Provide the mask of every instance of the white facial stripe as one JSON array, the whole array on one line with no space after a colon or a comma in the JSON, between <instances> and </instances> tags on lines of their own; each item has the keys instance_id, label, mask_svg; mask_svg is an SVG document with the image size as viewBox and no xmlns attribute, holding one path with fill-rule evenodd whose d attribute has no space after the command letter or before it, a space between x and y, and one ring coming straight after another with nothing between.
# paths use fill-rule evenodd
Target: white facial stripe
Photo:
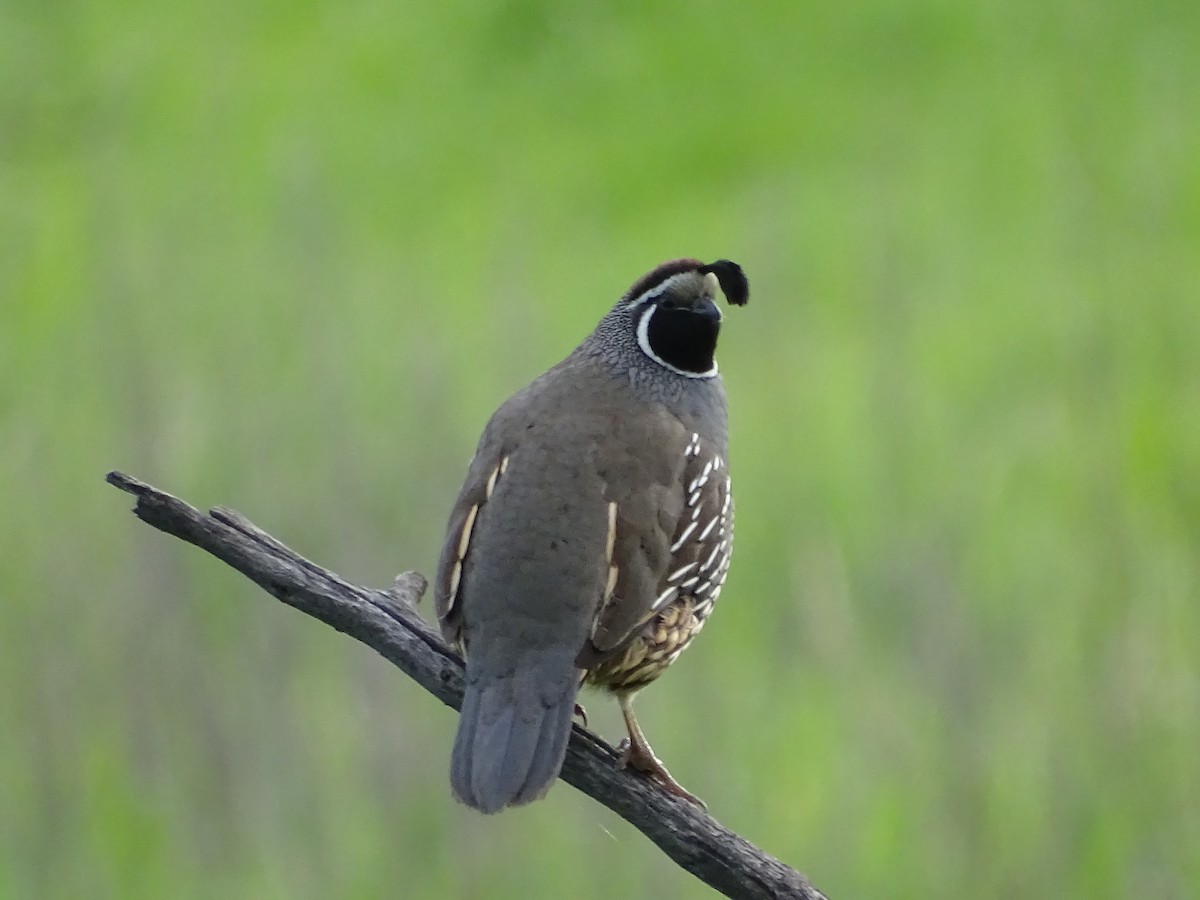
<instances>
[{"instance_id":1,"label":"white facial stripe","mask_svg":"<svg viewBox=\"0 0 1200 900\"><path fill-rule=\"evenodd\" d=\"M658 285L644 292L633 299L626 304L626 309L631 309L635 308L643 303L653 300L660 296L668 290L684 276L691 273L681 273L669 277Z\"/></svg>"},{"instance_id":2,"label":"white facial stripe","mask_svg":"<svg viewBox=\"0 0 1200 900\"><path fill-rule=\"evenodd\" d=\"M637 329L637 340L640 348L647 356L663 367L679 375L690 378L705 379L715 377L718 373L718 367L715 359L711 369L702 373L689 372L678 368L668 363L652 351L648 338L648 331L650 318L656 310L656 306L651 305L641 314Z\"/></svg>"}]
</instances>

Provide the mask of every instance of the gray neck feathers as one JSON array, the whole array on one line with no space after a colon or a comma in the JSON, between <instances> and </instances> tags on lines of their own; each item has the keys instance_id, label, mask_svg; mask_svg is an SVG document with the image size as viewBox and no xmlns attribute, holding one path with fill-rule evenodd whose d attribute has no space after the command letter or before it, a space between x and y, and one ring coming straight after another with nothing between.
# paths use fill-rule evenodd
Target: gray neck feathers
<instances>
[{"instance_id":1,"label":"gray neck feathers","mask_svg":"<svg viewBox=\"0 0 1200 900\"><path fill-rule=\"evenodd\" d=\"M640 307L631 311L626 308L627 299L623 299L600 322L573 354L591 359L614 377L629 384L634 395L649 402L661 402L686 421L698 416L711 416L720 408L723 421L725 404L723 386L719 375L708 378L687 377L671 371L646 355L638 344L636 333L637 317L642 312Z\"/></svg>"}]
</instances>

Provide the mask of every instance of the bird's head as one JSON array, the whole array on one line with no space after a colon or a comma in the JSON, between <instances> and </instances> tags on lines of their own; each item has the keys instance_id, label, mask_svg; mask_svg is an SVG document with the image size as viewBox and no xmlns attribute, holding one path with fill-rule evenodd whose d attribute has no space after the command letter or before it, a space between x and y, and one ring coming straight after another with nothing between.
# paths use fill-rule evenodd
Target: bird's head
<instances>
[{"instance_id":1,"label":"bird's head","mask_svg":"<svg viewBox=\"0 0 1200 900\"><path fill-rule=\"evenodd\" d=\"M647 360L678 376L694 379L710 379L718 374L715 353L722 317L717 301L721 293L730 304L741 306L748 302L748 282L740 266L726 259L707 264L694 259L676 259L662 264L638 280L602 321L596 333L608 340L619 339L623 345L637 351Z\"/></svg>"}]
</instances>

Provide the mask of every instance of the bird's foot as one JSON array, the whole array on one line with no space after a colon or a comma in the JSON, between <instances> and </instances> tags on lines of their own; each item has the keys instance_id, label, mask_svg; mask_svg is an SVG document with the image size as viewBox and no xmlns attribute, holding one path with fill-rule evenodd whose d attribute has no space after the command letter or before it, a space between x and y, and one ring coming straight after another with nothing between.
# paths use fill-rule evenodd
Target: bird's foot
<instances>
[{"instance_id":1,"label":"bird's foot","mask_svg":"<svg viewBox=\"0 0 1200 900\"><path fill-rule=\"evenodd\" d=\"M577 701L574 705L573 717L578 717L582 722L584 729L588 728L588 717L585 708L579 703Z\"/></svg>"},{"instance_id":2,"label":"bird's foot","mask_svg":"<svg viewBox=\"0 0 1200 900\"><path fill-rule=\"evenodd\" d=\"M663 763L653 753L649 745L638 742L632 742L626 737L617 748L621 768L632 768L647 775L669 793L684 799L707 812L707 806L704 801L687 790L675 780Z\"/></svg>"}]
</instances>

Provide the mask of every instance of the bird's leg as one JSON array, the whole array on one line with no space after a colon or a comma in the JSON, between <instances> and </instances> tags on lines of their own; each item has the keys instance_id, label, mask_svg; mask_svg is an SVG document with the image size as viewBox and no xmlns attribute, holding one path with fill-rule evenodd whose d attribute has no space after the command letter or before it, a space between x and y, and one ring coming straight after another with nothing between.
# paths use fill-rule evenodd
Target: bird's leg
<instances>
[{"instance_id":1,"label":"bird's leg","mask_svg":"<svg viewBox=\"0 0 1200 900\"><path fill-rule=\"evenodd\" d=\"M582 725L586 730L588 727L588 717L584 707L577 699L574 705L573 717L577 717L582 720ZM582 688L586 680L586 671L579 671L579 683L577 687L577 695Z\"/></svg>"},{"instance_id":2,"label":"bird's leg","mask_svg":"<svg viewBox=\"0 0 1200 900\"><path fill-rule=\"evenodd\" d=\"M633 694L619 694L618 700L630 737L621 743L619 748L621 755L620 762L622 767L630 767L648 775L670 793L683 798L705 810L707 806L701 799L688 791L674 779L663 763L657 758L638 723L632 709Z\"/></svg>"}]
</instances>

